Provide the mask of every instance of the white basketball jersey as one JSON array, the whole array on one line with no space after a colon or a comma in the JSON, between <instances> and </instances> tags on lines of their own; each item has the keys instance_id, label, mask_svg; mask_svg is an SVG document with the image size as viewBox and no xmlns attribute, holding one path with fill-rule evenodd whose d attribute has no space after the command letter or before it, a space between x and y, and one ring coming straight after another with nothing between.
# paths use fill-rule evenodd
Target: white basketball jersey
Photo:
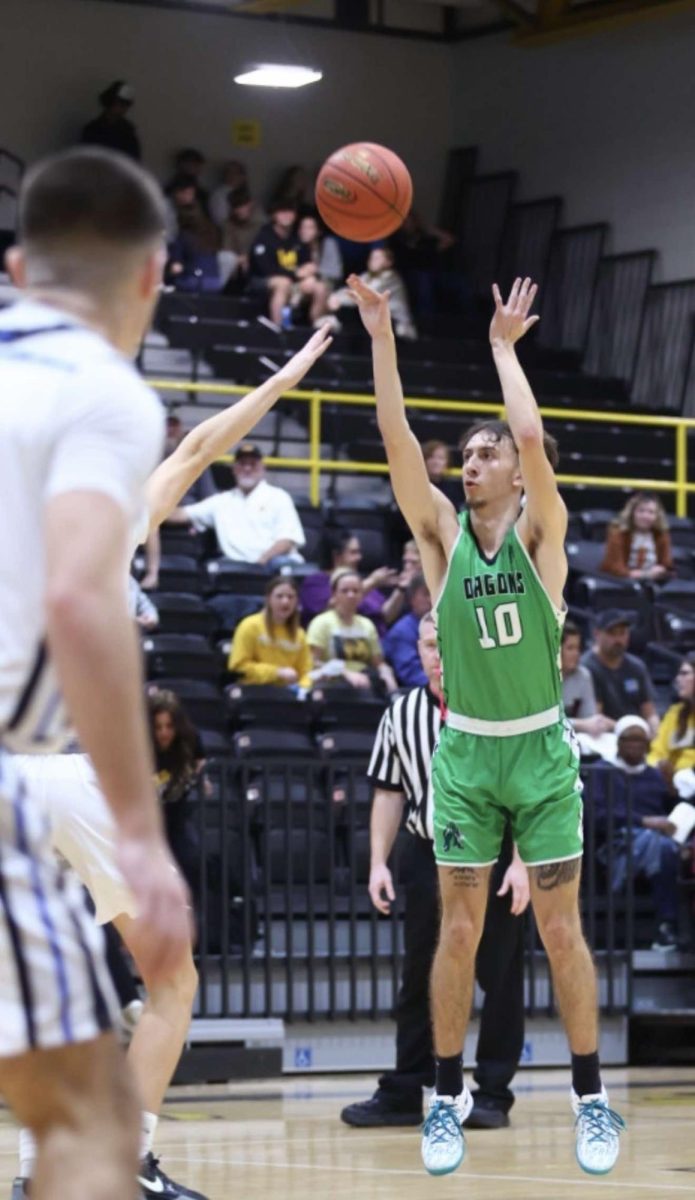
<instances>
[{"instance_id":1,"label":"white basketball jersey","mask_svg":"<svg viewBox=\"0 0 695 1200\"><path fill-rule=\"evenodd\" d=\"M45 651L43 516L47 501L61 493L93 490L108 495L121 507L134 528L142 514L144 481L160 460L163 442L163 416L160 404L129 362L98 334L51 307L24 300L0 313L0 741L10 749L31 752L55 750L63 737L65 719Z\"/></svg>"}]
</instances>

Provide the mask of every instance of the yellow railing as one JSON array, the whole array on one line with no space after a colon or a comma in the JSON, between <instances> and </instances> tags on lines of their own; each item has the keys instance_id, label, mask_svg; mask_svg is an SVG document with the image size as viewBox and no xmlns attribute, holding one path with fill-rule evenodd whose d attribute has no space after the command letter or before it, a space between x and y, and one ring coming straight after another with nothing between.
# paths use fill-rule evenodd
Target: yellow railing
<instances>
[{"instance_id":1,"label":"yellow railing","mask_svg":"<svg viewBox=\"0 0 695 1200\"><path fill-rule=\"evenodd\" d=\"M630 487L634 489L675 493L677 516L686 516L688 511L688 495L695 493L695 483L688 480L687 430L695 428L695 419L616 412L602 412L546 407L540 409L543 418L571 422L578 421L665 428L673 429L675 441L675 479L659 480L622 476L591 476L576 474L557 474L559 484L603 487ZM321 458L321 408L323 403L375 408L374 397L362 394L293 390L285 393L284 398L306 402L309 407L309 456L305 458L265 458L269 467L305 469L309 475L309 493L312 505L320 504L320 477L322 471L374 474L389 474L387 463L364 462ZM437 400L416 397L406 399L406 408L436 412L501 417L504 411L501 405L472 401ZM223 396L246 395L250 388L235 385L149 378L150 385L159 390ZM452 469L449 474L455 477L460 473Z\"/></svg>"}]
</instances>

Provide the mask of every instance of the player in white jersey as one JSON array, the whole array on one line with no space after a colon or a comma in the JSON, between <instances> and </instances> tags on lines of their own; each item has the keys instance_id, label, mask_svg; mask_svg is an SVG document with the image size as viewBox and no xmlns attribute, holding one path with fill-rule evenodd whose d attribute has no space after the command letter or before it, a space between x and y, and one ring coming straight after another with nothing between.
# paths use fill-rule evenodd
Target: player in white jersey
<instances>
[{"instance_id":1,"label":"player in white jersey","mask_svg":"<svg viewBox=\"0 0 695 1200\"><path fill-rule=\"evenodd\" d=\"M165 979L187 950L190 938L186 890L166 848L151 773L138 646L123 584L133 526L143 502L143 486L161 451L163 424L160 406L127 360L135 354L151 318L164 263L162 198L156 183L133 163L101 150L80 149L45 160L27 174L19 200L20 244L7 254L14 281L27 290L27 299L0 315L0 873L0 1091L37 1139L38 1157L31 1193L39 1200L73 1194L116 1200L136 1194L139 1106L132 1078L111 1029L113 999L95 926L49 847L48 821L18 769L12 752L55 749L66 726L61 698L94 765L116 823L117 861L137 900L139 919L151 932L144 962L151 977Z\"/></svg>"},{"instance_id":2,"label":"player in white jersey","mask_svg":"<svg viewBox=\"0 0 695 1200\"><path fill-rule=\"evenodd\" d=\"M22 767L50 819L52 844L70 864L93 898L98 923L114 922L140 969L148 995L146 1009L138 1024L128 1052L143 1103L139 1182L144 1196L158 1196L162 1200L197 1199L200 1194L167 1177L151 1151L161 1103L185 1043L198 982L190 949L174 966L167 977L152 978L142 960L142 945L147 946L148 931L137 922L138 903L120 870L115 855L115 825L89 761L84 755L68 754L22 759ZM233 406L199 424L149 478L145 491L149 522L148 535L154 532L172 511L197 477L236 442L242 439L285 391L294 388L332 341L324 327L276 375ZM19 1200L33 1171L34 1141L24 1130L20 1136L20 1171L13 1188L13 1200Z\"/></svg>"}]
</instances>

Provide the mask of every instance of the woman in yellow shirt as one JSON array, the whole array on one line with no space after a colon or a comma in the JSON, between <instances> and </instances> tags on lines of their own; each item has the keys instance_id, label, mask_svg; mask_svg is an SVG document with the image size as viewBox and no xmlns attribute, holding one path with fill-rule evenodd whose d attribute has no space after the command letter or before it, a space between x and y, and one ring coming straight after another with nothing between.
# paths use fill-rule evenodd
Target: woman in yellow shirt
<instances>
[{"instance_id":1,"label":"woman in yellow shirt","mask_svg":"<svg viewBox=\"0 0 695 1200\"><path fill-rule=\"evenodd\" d=\"M284 686L295 685L303 689L311 688L312 658L304 632L299 623L299 593L295 579L283 576L276 576L270 580L266 588L264 608L258 613L245 618L239 623L234 634L228 665L229 670L239 674L243 684L274 684Z\"/></svg>"},{"instance_id":2,"label":"woman in yellow shirt","mask_svg":"<svg viewBox=\"0 0 695 1200\"><path fill-rule=\"evenodd\" d=\"M695 769L695 653L690 653L683 659L675 680L679 701L668 709L661 722L650 748L648 762L659 767L670 783L676 772Z\"/></svg>"}]
</instances>

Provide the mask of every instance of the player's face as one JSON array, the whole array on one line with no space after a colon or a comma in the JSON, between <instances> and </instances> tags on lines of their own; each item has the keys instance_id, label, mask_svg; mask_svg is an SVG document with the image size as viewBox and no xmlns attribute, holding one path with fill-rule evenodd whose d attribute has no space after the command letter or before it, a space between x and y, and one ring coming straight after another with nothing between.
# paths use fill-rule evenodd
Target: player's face
<instances>
[{"instance_id":1,"label":"player's face","mask_svg":"<svg viewBox=\"0 0 695 1200\"><path fill-rule=\"evenodd\" d=\"M171 746L175 737L175 731L173 719L170 713L166 712L160 712L155 715L154 722L154 735L157 746L160 750L167 751Z\"/></svg>"},{"instance_id":2,"label":"player's face","mask_svg":"<svg viewBox=\"0 0 695 1200\"><path fill-rule=\"evenodd\" d=\"M438 690L441 682L441 662L434 623L428 621L423 626L418 644L418 648L423 669L431 686Z\"/></svg>"},{"instance_id":3,"label":"player's face","mask_svg":"<svg viewBox=\"0 0 695 1200\"><path fill-rule=\"evenodd\" d=\"M563 674L575 671L579 662L581 647L580 639L579 635L570 634L562 643L561 650L561 665Z\"/></svg>"},{"instance_id":4,"label":"player's face","mask_svg":"<svg viewBox=\"0 0 695 1200\"><path fill-rule=\"evenodd\" d=\"M336 556L335 567L342 566L357 570L362 558L361 546L358 537L352 537L348 541L342 551Z\"/></svg>"},{"instance_id":5,"label":"player's face","mask_svg":"<svg viewBox=\"0 0 695 1200\"><path fill-rule=\"evenodd\" d=\"M470 509L481 508L495 501L510 497L521 485L518 456L512 442L506 436L497 440L488 432L482 430L469 439L463 450L463 466L462 475L465 498Z\"/></svg>"},{"instance_id":6,"label":"player's face","mask_svg":"<svg viewBox=\"0 0 695 1200\"><path fill-rule=\"evenodd\" d=\"M334 607L340 616L355 615L362 598L362 590L360 578L356 575L344 576L339 580L334 593Z\"/></svg>"},{"instance_id":7,"label":"player's face","mask_svg":"<svg viewBox=\"0 0 695 1200\"><path fill-rule=\"evenodd\" d=\"M634 529L640 532L648 532L654 529L658 515L658 511L656 503L649 501L644 501L636 506L633 513Z\"/></svg>"},{"instance_id":8,"label":"player's face","mask_svg":"<svg viewBox=\"0 0 695 1200\"><path fill-rule=\"evenodd\" d=\"M618 754L628 766L638 766L644 762L649 748L649 740L641 728L636 725L625 730L618 740Z\"/></svg>"},{"instance_id":9,"label":"player's face","mask_svg":"<svg viewBox=\"0 0 695 1200\"><path fill-rule=\"evenodd\" d=\"M273 589L268 601L272 620L274 624L285 624L295 612L297 607L297 596L293 587L288 584L284 583Z\"/></svg>"},{"instance_id":10,"label":"player's face","mask_svg":"<svg viewBox=\"0 0 695 1200\"><path fill-rule=\"evenodd\" d=\"M692 702L695 691L695 666L685 660L681 665L675 679L676 689L680 700Z\"/></svg>"}]
</instances>

